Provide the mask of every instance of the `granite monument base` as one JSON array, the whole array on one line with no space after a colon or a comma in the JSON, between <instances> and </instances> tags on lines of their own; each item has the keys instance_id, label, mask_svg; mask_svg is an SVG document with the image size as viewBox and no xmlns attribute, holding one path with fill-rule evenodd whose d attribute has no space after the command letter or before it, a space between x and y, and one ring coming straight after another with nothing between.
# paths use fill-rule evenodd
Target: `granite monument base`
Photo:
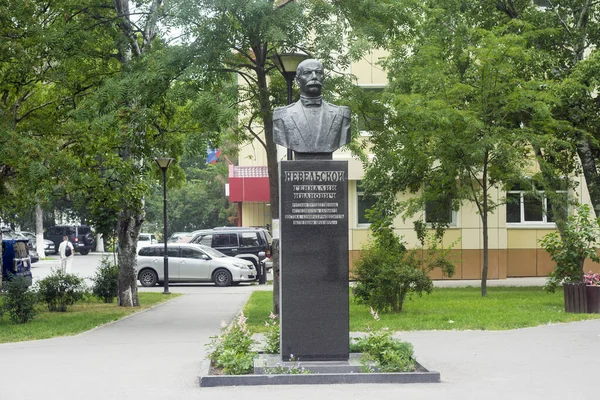
<instances>
[{"instance_id":1,"label":"granite monument base","mask_svg":"<svg viewBox=\"0 0 600 400\"><path fill-rule=\"evenodd\" d=\"M383 383L400 384L423 383L440 383L440 372L429 371L416 362L417 371L413 372L381 373L367 373L355 372L355 364L360 357L360 354L351 354L347 362L304 362L300 364L311 372L307 374L296 375L284 374L273 374L257 373L261 370L259 365L264 366L266 362L273 367L281 363L281 355L262 355L255 362L255 375L210 375L210 363L207 359L203 364L199 382L199 387L244 386L281 385L312 385L335 384L361 384L370 383L379 384Z\"/></svg>"},{"instance_id":2,"label":"granite monument base","mask_svg":"<svg viewBox=\"0 0 600 400\"><path fill-rule=\"evenodd\" d=\"M347 161L317 160L280 161L280 297L281 355L284 362L293 359L305 361L347 361L349 356L348 212L347 202L348 190L347 174L348 168Z\"/></svg>"}]
</instances>

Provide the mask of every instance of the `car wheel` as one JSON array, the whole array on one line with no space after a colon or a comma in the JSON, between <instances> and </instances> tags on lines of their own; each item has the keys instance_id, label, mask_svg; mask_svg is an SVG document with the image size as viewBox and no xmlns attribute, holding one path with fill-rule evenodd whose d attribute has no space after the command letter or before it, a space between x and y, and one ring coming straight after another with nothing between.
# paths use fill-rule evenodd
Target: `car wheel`
<instances>
[{"instance_id":1,"label":"car wheel","mask_svg":"<svg viewBox=\"0 0 600 400\"><path fill-rule=\"evenodd\" d=\"M214 282L216 286L224 287L226 286L230 286L232 283L232 277L230 272L224 269L219 269L213 273L213 282Z\"/></svg>"},{"instance_id":2,"label":"car wheel","mask_svg":"<svg viewBox=\"0 0 600 400\"><path fill-rule=\"evenodd\" d=\"M139 273L138 278L142 286L146 287L150 287L155 286L158 281L158 278L156 272L150 269L144 269Z\"/></svg>"},{"instance_id":3,"label":"car wheel","mask_svg":"<svg viewBox=\"0 0 600 400\"><path fill-rule=\"evenodd\" d=\"M81 249L80 251L79 249L79 253L82 255L87 255L89 253L89 249Z\"/></svg>"}]
</instances>

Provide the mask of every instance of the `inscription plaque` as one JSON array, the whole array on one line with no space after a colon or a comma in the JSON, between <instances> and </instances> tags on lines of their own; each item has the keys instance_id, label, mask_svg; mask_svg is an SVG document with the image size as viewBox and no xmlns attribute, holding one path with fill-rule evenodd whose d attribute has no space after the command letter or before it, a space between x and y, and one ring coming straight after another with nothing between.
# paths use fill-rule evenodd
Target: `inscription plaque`
<instances>
[{"instance_id":1,"label":"inscription plaque","mask_svg":"<svg viewBox=\"0 0 600 400\"><path fill-rule=\"evenodd\" d=\"M280 201L281 237L280 246L281 352L283 360L308 360L322 361L347 360L349 353L348 278L348 211L347 200L348 170L346 161L316 160L280 162Z\"/></svg>"}]
</instances>

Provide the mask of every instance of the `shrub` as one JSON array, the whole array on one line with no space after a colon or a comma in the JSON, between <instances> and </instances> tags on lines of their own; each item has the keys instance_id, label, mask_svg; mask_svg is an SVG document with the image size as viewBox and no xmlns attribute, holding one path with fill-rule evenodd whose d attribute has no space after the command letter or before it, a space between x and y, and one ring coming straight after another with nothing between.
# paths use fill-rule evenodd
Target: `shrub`
<instances>
[{"instance_id":1,"label":"shrub","mask_svg":"<svg viewBox=\"0 0 600 400\"><path fill-rule=\"evenodd\" d=\"M252 348L254 341L246 324L247 319L242 312L229 326L223 326L221 335L214 337L208 345L213 350L209 353L208 357L216 368L221 368L225 374L231 375L248 374L252 372L254 359L257 354Z\"/></svg>"},{"instance_id":2,"label":"shrub","mask_svg":"<svg viewBox=\"0 0 600 400\"><path fill-rule=\"evenodd\" d=\"M392 337L393 332L386 328L381 328L377 329L369 329L367 337L354 338L354 343L351 344L350 352L364 353L361 359L362 368L363 372L410 372L415 370L415 360L413 354L413 348L411 344ZM371 307L371 312L376 321L380 319L377 314Z\"/></svg>"},{"instance_id":3,"label":"shrub","mask_svg":"<svg viewBox=\"0 0 600 400\"><path fill-rule=\"evenodd\" d=\"M85 293L84 280L76 275L63 272L62 269L58 269L38 283L38 290L40 297L48 306L49 311L56 311L63 312L67 311L67 307L82 299Z\"/></svg>"},{"instance_id":4,"label":"shrub","mask_svg":"<svg viewBox=\"0 0 600 400\"><path fill-rule=\"evenodd\" d=\"M116 263L109 261L108 257L104 256L101 260L95 275L92 279L93 283L92 290L93 294L104 301L106 303L112 303L118 295L118 267Z\"/></svg>"},{"instance_id":5,"label":"shrub","mask_svg":"<svg viewBox=\"0 0 600 400\"><path fill-rule=\"evenodd\" d=\"M437 249L435 240L430 240L427 250L421 250L409 251L403 241L388 227L383 227L374 232L374 240L367 245L358 261L355 274L357 283L353 290L357 301L383 311L401 312L405 298L413 292L421 296L423 292L431 293L433 289L433 282L427 275L433 268L441 268L445 275L451 276L454 272L454 265L445 258L449 250L441 251Z\"/></svg>"},{"instance_id":6,"label":"shrub","mask_svg":"<svg viewBox=\"0 0 600 400\"><path fill-rule=\"evenodd\" d=\"M5 286L6 290L2 297L2 302L0 308L5 312L7 312L10 318L14 323L21 324L31 321L37 313L35 307L38 301L37 293L29 287L30 281L29 279L22 277L14 277L6 282ZM0 311L0 316L3 314Z\"/></svg>"},{"instance_id":7,"label":"shrub","mask_svg":"<svg viewBox=\"0 0 600 400\"><path fill-rule=\"evenodd\" d=\"M540 244L550 255L555 264L554 270L549 274L545 289L550 292L554 292L557 287L564 283L575 283L584 282L584 262L588 258L596 262L600 262L597 251L600 238L600 218L592 219L590 215L590 210L588 204L577 207L575 214L568 217L562 235L557 232L553 232L546 235L540 240Z\"/></svg>"},{"instance_id":8,"label":"shrub","mask_svg":"<svg viewBox=\"0 0 600 400\"><path fill-rule=\"evenodd\" d=\"M269 328L265 334L265 340L264 345L263 352L267 354L280 354L280 328L278 318L279 317L271 312L269 316L269 321L265 321L265 325Z\"/></svg>"}]
</instances>

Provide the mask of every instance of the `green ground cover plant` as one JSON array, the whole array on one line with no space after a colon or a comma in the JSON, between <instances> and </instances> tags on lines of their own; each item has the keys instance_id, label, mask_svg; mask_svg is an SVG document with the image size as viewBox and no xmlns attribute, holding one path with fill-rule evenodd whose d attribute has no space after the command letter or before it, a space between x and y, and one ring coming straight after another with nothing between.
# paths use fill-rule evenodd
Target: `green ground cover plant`
<instances>
[{"instance_id":1,"label":"green ground cover plant","mask_svg":"<svg viewBox=\"0 0 600 400\"><path fill-rule=\"evenodd\" d=\"M89 296L69 307L68 312L50 312L45 304L37 304L37 314L35 318L26 324L14 324L8 317L0 318L0 343L18 342L23 341L45 339L62 336L76 335L99 326L119 319L131 314L147 309L158 304L181 295L173 293L168 296L159 293L139 292L139 298L142 306L132 308L120 307L115 304L106 304L102 300Z\"/></svg>"},{"instance_id":2,"label":"green ground cover plant","mask_svg":"<svg viewBox=\"0 0 600 400\"><path fill-rule=\"evenodd\" d=\"M563 296L562 292L548 293L541 287L488 287L488 297L481 297L479 287L469 287L465 288L435 288L430 295L406 301L402 313L379 313L381 325L395 331L428 330L466 330L470 329L483 330L503 330L529 327L554 323L561 323L600 318L600 314L587 314L565 313ZM272 309L272 292L254 292L245 307L244 312L248 319L247 323L252 332L265 332L268 328L265 323ZM374 321L368 306L359 304L351 296L350 309L350 332L365 332Z\"/></svg>"}]
</instances>

